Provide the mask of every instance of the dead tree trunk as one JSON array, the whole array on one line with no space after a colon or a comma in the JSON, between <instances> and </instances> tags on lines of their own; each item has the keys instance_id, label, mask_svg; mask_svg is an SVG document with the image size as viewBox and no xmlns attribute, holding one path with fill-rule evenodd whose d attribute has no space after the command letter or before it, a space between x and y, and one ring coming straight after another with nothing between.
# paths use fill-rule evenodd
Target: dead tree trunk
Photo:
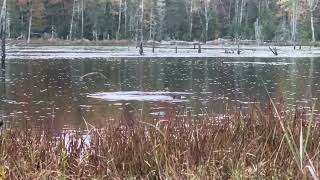
<instances>
[{"instance_id":1,"label":"dead tree trunk","mask_svg":"<svg viewBox=\"0 0 320 180\"><path fill-rule=\"evenodd\" d=\"M241 0L240 11L239 23L241 26L243 19L243 15L244 9L246 2L245 0Z\"/></svg>"},{"instance_id":2,"label":"dead tree trunk","mask_svg":"<svg viewBox=\"0 0 320 180\"><path fill-rule=\"evenodd\" d=\"M1 48L2 46L2 50L1 65L2 69L5 69L6 50L5 42L6 38L6 22L7 24L6 17L7 13L6 6L6 0L4 0L3 3L2 9L1 12L1 34L2 44Z\"/></svg>"},{"instance_id":3,"label":"dead tree trunk","mask_svg":"<svg viewBox=\"0 0 320 180\"><path fill-rule=\"evenodd\" d=\"M143 42L140 42L139 54L142 55L143 55Z\"/></svg>"},{"instance_id":4,"label":"dead tree trunk","mask_svg":"<svg viewBox=\"0 0 320 180\"><path fill-rule=\"evenodd\" d=\"M292 6L292 11L291 26L292 26L291 29L291 37L294 48L295 50L296 48L296 43L297 37L296 39L297 31L297 23L298 13L297 15L298 8L298 4L297 0L293 0L292 3L293 3Z\"/></svg>"},{"instance_id":5,"label":"dead tree trunk","mask_svg":"<svg viewBox=\"0 0 320 180\"><path fill-rule=\"evenodd\" d=\"M6 17L5 15L3 23L5 24L1 26L3 26L1 31L2 45L2 55L1 59L2 65L2 69L5 69L5 65L6 53L6 43L5 45L6 41Z\"/></svg>"},{"instance_id":6,"label":"dead tree trunk","mask_svg":"<svg viewBox=\"0 0 320 180\"><path fill-rule=\"evenodd\" d=\"M152 48L152 53L156 52L155 51L155 43L153 39Z\"/></svg>"},{"instance_id":7,"label":"dead tree trunk","mask_svg":"<svg viewBox=\"0 0 320 180\"><path fill-rule=\"evenodd\" d=\"M278 56L278 51L276 47L274 48L269 47L269 50L276 56Z\"/></svg>"},{"instance_id":8,"label":"dead tree trunk","mask_svg":"<svg viewBox=\"0 0 320 180\"><path fill-rule=\"evenodd\" d=\"M121 24L121 20L122 16L121 18L122 14L122 0L120 0L119 3L119 11L118 16L119 14L118 21L118 26L116 38L118 41L120 37Z\"/></svg>"},{"instance_id":9,"label":"dead tree trunk","mask_svg":"<svg viewBox=\"0 0 320 180\"><path fill-rule=\"evenodd\" d=\"M2 44L2 51L1 64L1 68L4 69L5 69L5 62L6 52L5 47L6 49L5 44L5 34L4 36L5 33L3 29L4 28L1 28L1 32Z\"/></svg>"},{"instance_id":10,"label":"dead tree trunk","mask_svg":"<svg viewBox=\"0 0 320 180\"><path fill-rule=\"evenodd\" d=\"M189 17L189 35L190 41L192 41L192 37L193 27L193 0L190 0L190 10L189 14L190 12Z\"/></svg>"},{"instance_id":11,"label":"dead tree trunk","mask_svg":"<svg viewBox=\"0 0 320 180\"><path fill-rule=\"evenodd\" d=\"M309 6L310 16L311 34L312 32L312 44L316 43L315 42L315 35L314 20L314 12L316 9L318 5L319 1L320 0L307 0L308 6Z\"/></svg>"},{"instance_id":12,"label":"dead tree trunk","mask_svg":"<svg viewBox=\"0 0 320 180\"><path fill-rule=\"evenodd\" d=\"M154 20L153 13L153 7L151 7L150 9L150 13L149 28L149 40L153 39L153 20L154 22L153 18Z\"/></svg>"},{"instance_id":13,"label":"dead tree trunk","mask_svg":"<svg viewBox=\"0 0 320 180\"><path fill-rule=\"evenodd\" d=\"M82 6L81 11L81 39L85 38L84 37L84 0L82 0L81 3L81 8Z\"/></svg>"},{"instance_id":14,"label":"dead tree trunk","mask_svg":"<svg viewBox=\"0 0 320 180\"><path fill-rule=\"evenodd\" d=\"M143 35L144 31L144 0L141 0L141 18L140 16L141 27L140 34L141 32L140 39L141 37L140 42L143 43L144 39L144 33Z\"/></svg>"},{"instance_id":15,"label":"dead tree trunk","mask_svg":"<svg viewBox=\"0 0 320 180\"><path fill-rule=\"evenodd\" d=\"M209 23L209 9L208 11L209 5L209 1L206 1L205 4L205 36L204 41L206 42L208 38Z\"/></svg>"},{"instance_id":16,"label":"dead tree trunk","mask_svg":"<svg viewBox=\"0 0 320 180\"><path fill-rule=\"evenodd\" d=\"M73 27L75 12L75 8L76 0L74 0L73 3L72 14L70 26L69 39L70 40L72 40Z\"/></svg>"},{"instance_id":17,"label":"dead tree trunk","mask_svg":"<svg viewBox=\"0 0 320 180\"><path fill-rule=\"evenodd\" d=\"M33 9L33 4L32 0L30 0L30 5L29 20L28 35L27 43L29 44L30 43L31 33L32 21L33 15L33 11L32 13Z\"/></svg>"},{"instance_id":18,"label":"dead tree trunk","mask_svg":"<svg viewBox=\"0 0 320 180\"><path fill-rule=\"evenodd\" d=\"M312 38L312 43L315 43L315 36L314 21L313 13L312 11L310 15L311 17L310 18L311 24Z\"/></svg>"},{"instance_id":19,"label":"dead tree trunk","mask_svg":"<svg viewBox=\"0 0 320 180\"><path fill-rule=\"evenodd\" d=\"M127 13L128 15L127 10L127 0L124 1L125 5L124 4L125 8L124 6L125 10L124 13L125 13L124 17L125 15L125 21L124 19L125 23L125 28L124 26L125 30L125 38L128 38L127 27L127 20L128 22L127 17Z\"/></svg>"}]
</instances>

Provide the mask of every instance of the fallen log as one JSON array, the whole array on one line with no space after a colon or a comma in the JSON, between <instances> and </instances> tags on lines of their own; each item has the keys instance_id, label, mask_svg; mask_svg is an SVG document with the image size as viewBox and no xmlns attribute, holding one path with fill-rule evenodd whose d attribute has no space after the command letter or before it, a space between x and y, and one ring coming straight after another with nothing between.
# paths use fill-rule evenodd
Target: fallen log
<instances>
[{"instance_id":1,"label":"fallen log","mask_svg":"<svg viewBox=\"0 0 320 180\"><path fill-rule=\"evenodd\" d=\"M278 56L278 52L276 47L273 48L269 47L269 50L276 56Z\"/></svg>"}]
</instances>

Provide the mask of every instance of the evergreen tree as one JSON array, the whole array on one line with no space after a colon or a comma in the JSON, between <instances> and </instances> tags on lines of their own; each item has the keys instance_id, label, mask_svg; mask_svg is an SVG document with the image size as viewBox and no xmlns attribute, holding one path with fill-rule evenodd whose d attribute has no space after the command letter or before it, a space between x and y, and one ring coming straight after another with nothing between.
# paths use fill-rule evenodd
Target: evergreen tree
<instances>
[{"instance_id":1,"label":"evergreen tree","mask_svg":"<svg viewBox=\"0 0 320 180\"><path fill-rule=\"evenodd\" d=\"M188 20L188 18L186 10L186 1L184 0L166 0L166 13L165 17L166 31L165 31L167 35L170 39L178 39L187 40L188 38L188 34L186 31L188 28L187 24L188 24L187 18Z\"/></svg>"},{"instance_id":2,"label":"evergreen tree","mask_svg":"<svg viewBox=\"0 0 320 180\"><path fill-rule=\"evenodd\" d=\"M43 0L33 0L33 13L32 28L32 32L38 33L42 33L46 30L48 23L47 25L46 14L46 9Z\"/></svg>"}]
</instances>

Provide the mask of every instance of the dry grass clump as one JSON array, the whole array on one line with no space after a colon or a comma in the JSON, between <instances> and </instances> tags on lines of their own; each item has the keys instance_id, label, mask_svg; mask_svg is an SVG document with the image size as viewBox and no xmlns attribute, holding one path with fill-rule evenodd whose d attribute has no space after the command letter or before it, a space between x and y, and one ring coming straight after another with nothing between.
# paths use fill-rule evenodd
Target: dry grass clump
<instances>
[{"instance_id":1,"label":"dry grass clump","mask_svg":"<svg viewBox=\"0 0 320 180\"><path fill-rule=\"evenodd\" d=\"M320 171L319 157L320 134L316 122L306 117L305 113L287 114L279 109L275 110L272 106L263 110L254 104L245 113L238 111L229 112L220 123L211 119L215 117L192 118L185 116L176 116L175 120L159 122L154 121L137 123L131 127L111 125L103 129L92 129L85 136L78 133L68 133L57 138L43 132L30 131L26 132L18 131L7 131L0 135L0 179L120 179L266 179L304 179L317 178Z\"/></svg>"}]
</instances>

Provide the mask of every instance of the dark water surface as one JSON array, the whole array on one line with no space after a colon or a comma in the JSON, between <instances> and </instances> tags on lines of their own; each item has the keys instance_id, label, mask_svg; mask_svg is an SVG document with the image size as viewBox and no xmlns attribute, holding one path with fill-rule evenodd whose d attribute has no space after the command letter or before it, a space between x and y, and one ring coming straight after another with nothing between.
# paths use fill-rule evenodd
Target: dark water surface
<instances>
[{"instance_id":1,"label":"dark water surface","mask_svg":"<svg viewBox=\"0 0 320 180\"><path fill-rule=\"evenodd\" d=\"M224 102L247 105L255 102L268 103L269 99L265 87L276 101L283 99L284 104L293 109L297 106L302 107L309 107L316 101L320 94L320 59L314 58L299 59L295 58L280 59L270 58L153 58L138 59L118 58L120 59L84 60L10 60L7 64L5 74L1 76L0 93L0 116L7 127L36 128L50 129L59 132L66 129L86 129L84 120L96 127L102 127L111 122L127 120L126 122L132 123L137 119L149 118L164 119L177 112L182 115L184 111L196 116L208 115L221 116L224 112ZM97 94L102 92L108 94Z\"/></svg>"}]
</instances>

